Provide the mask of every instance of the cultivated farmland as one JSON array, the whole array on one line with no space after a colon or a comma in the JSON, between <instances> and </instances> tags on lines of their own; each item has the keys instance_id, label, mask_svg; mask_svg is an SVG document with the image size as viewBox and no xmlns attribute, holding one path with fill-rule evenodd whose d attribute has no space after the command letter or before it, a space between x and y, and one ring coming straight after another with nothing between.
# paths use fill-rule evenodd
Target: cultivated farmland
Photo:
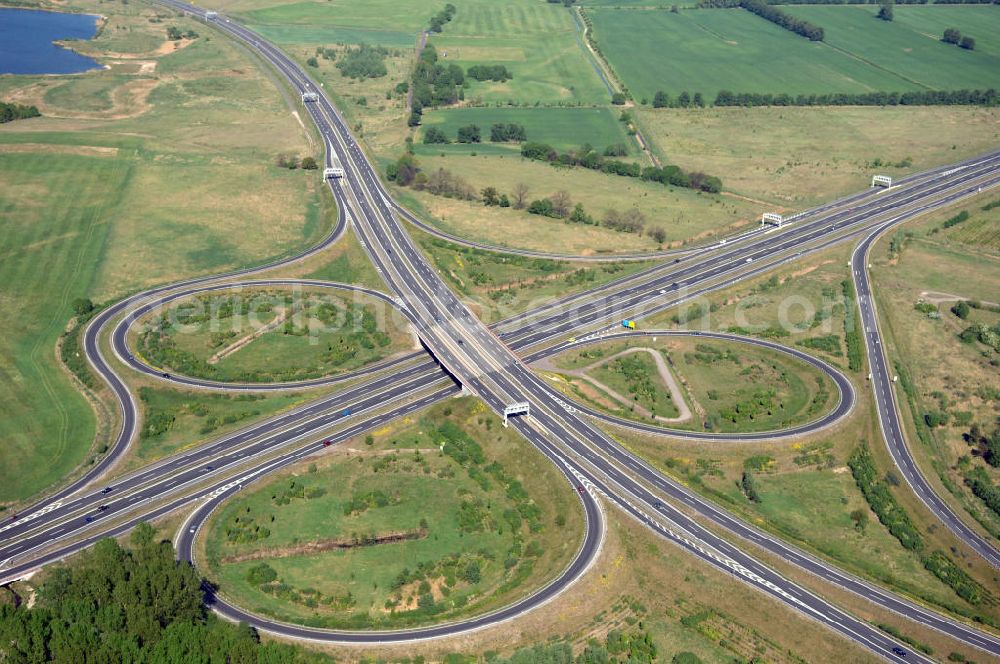
<instances>
[{"instance_id":1,"label":"cultivated farmland","mask_svg":"<svg viewBox=\"0 0 1000 664\"><path fill-rule=\"evenodd\" d=\"M805 7L796 6L787 11L826 28L826 42L811 42L740 9L686 10L675 13L663 10L614 10L599 8L587 10L593 21L596 39L611 63L635 97L650 99L658 89L675 95L684 90L703 93L709 103L719 91L801 94L887 92L933 89L940 90L997 86L998 80L997 44L993 35L1000 33L1000 16L990 7L899 7L894 22L876 21L870 6ZM966 51L939 41L945 27L956 27L977 39L976 51Z\"/></svg>"},{"instance_id":2,"label":"cultivated farmland","mask_svg":"<svg viewBox=\"0 0 1000 664\"><path fill-rule=\"evenodd\" d=\"M947 90L997 87L1000 83L1000 13L992 6L901 6L895 9L893 22L873 20L874 8L870 6L815 7L796 6L788 9L791 14L825 27L825 43L883 70L892 72L924 89ZM969 51L941 41L943 30L954 27L977 40L975 50ZM887 91L897 91L903 88L882 88ZM827 91L841 91L832 88Z\"/></svg>"}]
</instances>

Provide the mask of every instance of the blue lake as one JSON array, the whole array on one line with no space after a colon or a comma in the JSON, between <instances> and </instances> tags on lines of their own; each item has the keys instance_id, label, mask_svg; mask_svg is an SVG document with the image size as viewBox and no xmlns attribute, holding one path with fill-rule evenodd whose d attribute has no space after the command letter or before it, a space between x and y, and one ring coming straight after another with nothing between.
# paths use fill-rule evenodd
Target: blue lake
<instances>
[{"instance_id":1,"label":"blue lake","mask_svg":"<svg viewBox=\"0 0 1000 664\"><path fill-rule=\"evenodd\" d=\"M99 17L95 15L77 14L18 9L0 9L0 74L65 74L82 72L101 67L96 61L54 44L54 40L89 40L96 34Z\"/></svg>"}]
</instances>

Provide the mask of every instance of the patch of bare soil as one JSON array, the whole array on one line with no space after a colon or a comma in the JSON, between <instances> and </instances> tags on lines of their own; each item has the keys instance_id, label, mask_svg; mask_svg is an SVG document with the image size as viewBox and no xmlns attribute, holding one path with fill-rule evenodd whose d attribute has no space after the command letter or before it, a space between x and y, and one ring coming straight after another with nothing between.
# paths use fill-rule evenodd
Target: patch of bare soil
<instances>
[{"instance_id":1,"label":"patch of bare soil","mask_svg":"<svg viewBox=\"0 0 1000 664\"><path fill-rule=\"evenodd\" d=\"M422 529L411 531L392 532L368 538L330 539L307 542L292 546L278 547L267 547L243 553L223 557L220 561L225 564L242 562L253 560L291 557L316 554L321 552L381 545L422 539L427 537L427 531Z\"/></svg>"},{"instance_id":2,"label":"patch of bare soil","mask_svg":"<svg viewBox=\"0 0 1000 664\"><path fill-rule=\"evenodd\" d=\"M208 364L216 364L221 360L236 352L261 336L283 325L285 321L291 313L291 310L284 310L274 320L248 335L244 336L212 356L207 361Z\"/></svg>"},{"instance_id":3,"label":"patch of bare soil","mask_svg":"<svg viewBox=\"0 0 1000 664\"><path fill-rule=\"evenodd\" d=\"M419 594L418 590L419 586L422 581L416 581L402 587L399 591L403 599L396 607L382 609L384 613L413 611L418 608ZM436 602L443 599L444 595L441 589L444 585L445 578L443 576L428 581L430 588L430 592Z\"/></svg>"},{"instance_id":4,"label":"patch of bare soil","mask_svg":"<svg viewBox=\"0 0 1000 664\"><path fill-rule=\"evenodd\" d=\"M167 40L155 50L141 53L129 53L107 52L96 54L96 57L120 60L133 60L166 55L189 46L195 40L183 39L173 41Z\"/></svg>"}]
</instances>

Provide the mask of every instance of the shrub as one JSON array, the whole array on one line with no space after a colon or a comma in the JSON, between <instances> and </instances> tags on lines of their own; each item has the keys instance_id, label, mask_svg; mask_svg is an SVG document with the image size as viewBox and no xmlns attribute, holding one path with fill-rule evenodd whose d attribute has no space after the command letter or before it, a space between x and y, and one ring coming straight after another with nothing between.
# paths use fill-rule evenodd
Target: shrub
<instances>
[{"instance_id":1,"label":"shrub","mask_svg":"<svg viewBox=\"0 0 1000 664\"><path fill-rule=\"evenodd\" d=\"M277 579L277 572L266 563L261 563L248 569L246 576L246 580L252 585L257 586L272 582Z\"/></svg>"}]
</instances>

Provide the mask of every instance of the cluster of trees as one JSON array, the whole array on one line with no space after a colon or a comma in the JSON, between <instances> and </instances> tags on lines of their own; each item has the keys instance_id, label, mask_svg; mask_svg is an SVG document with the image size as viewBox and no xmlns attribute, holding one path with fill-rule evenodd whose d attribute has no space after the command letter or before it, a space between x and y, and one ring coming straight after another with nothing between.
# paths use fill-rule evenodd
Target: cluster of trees
<instances>
[{"instance_id":1,"label":"cluster of trees","mask_svg":"<svg viewBox=\"0 0 1000 664\"><path fill-rule=\"evenodd\" d=\"M310 156L305 157L300 160L298 156L281 153L275 158L275 165L282 168L286 168L292 170L299 168L307 170L314 170L318 168L318 164L314 158Z\"/></svg>"},{"instance_id":2,"label":"cluster of trees","mask_svg":"<svg viewBox=\"0 0 1000 664\"><path fill-rule=\"evenodd\" d=\"M341 60L336 65L343 75L353 79L374 78L384 77L387 73L387 69L385 65L385 59L390 52L384 47L361 44L357 47L346 49Z\"/></svg>"},{"instance_id":3,"label":"cluster of trees","mask_svg":"<svg viewBox=\"0 0 1000 664\"><path fill-rule=\"evenodd\" d=\"M574 4L577 0L547 0L548 3L553 4L562 4L567 7L569 7Z\"/></svg>"},{"instance_id":4,"label":"cluster of trees","mask_svg":"<svg viewBox=\"0 0 1000 664\"><path fill-rule=\"evenodd\" d=\"M977 448L979 454L989 466L1000 468L1000 427L994 429L992 433L988 434L979 424L974 424L970 427L970 431L963 436L966 442L971 446Z\"/></svg>"},{"instance_id":5,"label":"cluster of trees","mask_svg":"<svg viewBox=\"0 0 1000 664\"><path fill-rule=\"evenodd\" d=\"M729 8L740 7L765 19L785 29L805 37L813 41L821 41L825 38L823 28L804 20L795 17L773 6L766 0L700 0L699 7L707 8Z\"/></svg>"},{"instance_id":6,"label":"cluster of trees","mask_svg":"<svg viewBox=\"0 0 1000 664\"><path fill-rule=\"evenodd\" d=\"M653 108L672 108L705 107L704 99L701 92L696 92L692 95L686 91L682 91L676 99L672 99L665 91L657 91L654 96L652 104Z\"/></svg>"},{"instance_id":7,"label":"cluster of trees","mask_svg":"<svg viewBox=\"0 0 1000 664\"><path fill-rule=\"evenodd\" d=\"M439 12L430 19L429 30L431 32L438 33L442 32L443 26L447 23L451 21L456 12L456 8L453 4L448 3L443 10Z\"/></svg>"},{"instance_id":8,"label":"cluster of trees","mask_svg":"<svg viewBox=\"0 0 1000 664\"><path fill-rule=\"evenodd\" d=\"M260 644L257 634L247 626L230 624L205 611L201 581L190 564L177 562L169 542L159 542L150 526L141 523L131 535L129 548L124 548L111 538L101 541L71 565L52 568L40 590L38 602L30 609L0 603L0 641L6 662L197 662L216 664L231 662L282 664L330 661L324 656L277 643Z\"/></svg>"},{"instance_id":9,"label":"cluster of trees","mask_svg":"<svg viewBox=\"0 0 1000 664\"><path fill-rule=\"evenodd\" d=\"M482 189L481 194L483 204L488 207L494 206L505 207L511 207L511 201L507 193L500 193L494 186L489 186Z\"/></svg>"},{"instance_id":10,"label":"cluster of trees","mask_svg":"<svg viewBox=\"0 0 1000 664\"><path fill-rule=\"evenodd\" d=\"M642 234L646 231L646 216L637 208L621 211L609 208L600 220L588 213L581 203L574 204L569 193L561 190L543 198L533 200L525 205L528 188L522 184L514 191L513 206L516 210L525 208L529 213L556 219L562 219L569 223L602 226L620 232ZM649 236L661 245L666 239L667 235L665 230L659 227L648 229ZM503 207L505 199L510 205L510 199L503 195L498 198L496 203ZM484 203L490 205L486 201L486 190L484 190Z\"/></svg>"},{"instance_id":11,"label":"cluster of trees","mask_svg":"<svg viewBox=\"0 0 1000 664\"><path fill-rule=\"evenodd\" d=\"M445 169L440 168L430 173L424 173L412 153L407 152L395 162L390 164L386 170L387 178L402 186L407 186L436 195L465 200L474 200L478 198L475 189L463 178Z\"/></svg>"},{"instance_id":12,"label":"cluster of trees","mask_svg":"<svg viewBox=\"0 0 1000 664\"><path fill-rule=\"evenodd\" d=\"M503 65L475 65L468 68L466 72L469 78L479 81L485 81L504 82L513 78L512 73Z\"/></svg>"},{"instance_id":13,"label":"cluster of trees","mask_svg":"<svg viewBox=\"0 0 1000 664\"><path fill-rule=\"evenodd\" d=\"M698 172L686 173L677 166L669 165L662 167L641 167L638 163L628 162L607 158L608 154L618 152L617 146L608 146L603 154L596 151L588 144L573 152L560 153L547 144L535 142L527 142L522 145L521 153L524 158L541 161L546 161L554 165L573 167L578 166L610 174L658 182L667 185L696 189L712 193L720 192L723 184L719 178Z\"/></svg>"},{"instance_id":14,"label":"cluster of trees","mask_svg":"<svg viewBox=\"0 0 1000 664\"><path fill-rule=\"evenodd\" d=\"M994 485L991 479L986 471L979 466L966 476L965 481L974 495L981 499L994 513L1000 516L1000 487Z\"/></svg>"},{"instance_id":15,"label":"cluster of trees","mask_svg":"<svg viewBox=\"0 0 1000 664\"><path fill-rule=\"evenodd\" d=\"M34 105L25 105L9 103L0 101L0 123L10 122L16 120L42 116L39 111Z\"/></svg>"},{"instance_id":16,"label":"cluster of trees","mask_svg":"<svg viewBox=\"0 0 1000 664\"><path fill-rule=\"evenodd\" d=\"M524 126L514 123L494 123L491 127L491 142L523 142L527 140L527 135Z\"/></svg>"},{"instance_id":17,"label":"cluster of trees","mask_svg":"<svg viewBox=\"0 0 1000 664\"><path fill-rule=\"evenodd\" d=\"M317 47L314 55L321 57L326 60L332 61L336 60L336 50L332 48L324 47Z\"/></svg>"},{"instance_id":18,"label":"cluster of trees","mask_svg":"<svg viewBox=\"0 0 1000 664\"><path fill-rule=\"evenodd\" d=\"M632 632L623 632L619 630L611 630L607 635L603 644L595 639L590 639L585 649L574 658L572 646L566 641L530 647L517 650L507 660L487 653L486 664L651 664L655 661L667 663L668 659L673 664L702 664L700 658L689 652L680 652L671 658L666 654L658 655L657 646L648 632L644 632L641 628ZM573 0L548 0L553 3L562 2L569 2Z\"/></svg>"},{"instance_id":19,"label":"cluster of trees","mask_svg":"<svg viewBox=\"0 0 1000 664\"><path fill-rule=\"evenodd\" d=\"M946 43L955 44L966 50L974 50L975 46L975 39L969 36L962 36L959 30L955 28L949 28L944 30L942 41Z\"/></svg>"},{"instance_id":20,"label":"cluster of trees","mask_svg":"<svg viewBox=\"0 0 1000 664\"><path fill-rule=\"evenodd\" d=\"M194 39L198 37L197 33L190 29L183 31L176 26L170 26L166 28L168 40L177 41L183 39Z\"/></svg>"},{"instance_id":21,"label":"cluster of trees","mask_svg":"<svg viewBox=\"0 0 1000 664\"><path fill-rule=\"evenodd\" d=\"M438 54L433 45L429 44L423 48L412 75L410 88L412 93L410 118L408 122L409 126L416 126L420 124L423 108L428 107L453 104L464 98L463 85L465 81L464 69L455 64L450 64L446 67L438 62Z\"/></svg>"},{"instance_id":22,"label":"cluster of trees","mask_svg":"<svg viewBox=\"0 0 1000 664\"><path fill-rule=\"evenodd\" d=\"M753 93L736 93L726 90L720 90L714 102L714 106L886 106L905 105L922 106L945 105L973 105L994 106L1000 103L996 89L990 88L985 90L921 91L903 92L839 93L803 95L793 96L787 94Z\"/></svg>"},{"instance_id":23,"label":"cluster of trees","mask_svg":"<svg viewBox=\"0 0 1000 664\"><path fill-rule=\"evenodd\" d=\"M749 501L756 503L761 503L761 496L754 476L750 469L745 469L742 475L740 485L742 491Z\"/></svg>"},{"instance_id":24,"label":"cluster of trees","mask_svg":"<svg viewBox=\"0 0 1000 664\"><path fill-rule=\"evenodd\" d=\"M477 143L481 142L481 132L478 125L473 124L461 127L457 130L457 142L462 143Z\"/></svg>"}]
</instances>

